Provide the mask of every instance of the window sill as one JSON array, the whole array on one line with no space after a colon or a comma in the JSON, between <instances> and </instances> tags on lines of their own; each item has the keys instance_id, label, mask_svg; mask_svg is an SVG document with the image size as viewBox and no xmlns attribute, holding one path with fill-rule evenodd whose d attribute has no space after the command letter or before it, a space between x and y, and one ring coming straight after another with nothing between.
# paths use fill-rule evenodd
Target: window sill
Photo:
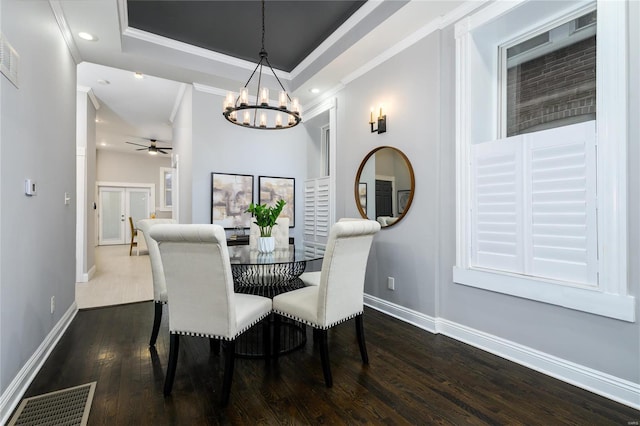
<instances>
[{"instance_id":1,"label":"window sill","mask_svg":"<svg viewBox=\"0 0 640 426\"><path fill-rule=\"evenodd\" d=\"M172 211L172 207L157 207L156 209L157 211L166 212L170 212Z\"/></svg>"},{"instance_id":2,"label":"window sill","mask_svg":"<svg viewBox=\"0 0 640 426\"><path fill-rule=\"evenodd\" d=\"M546 303L629 322L635 322L635 300L634 296L604 293L598 290L566 286L536 278L497 272L453 267L453 279L455 283Z\"/></svg>"}]
</instances>

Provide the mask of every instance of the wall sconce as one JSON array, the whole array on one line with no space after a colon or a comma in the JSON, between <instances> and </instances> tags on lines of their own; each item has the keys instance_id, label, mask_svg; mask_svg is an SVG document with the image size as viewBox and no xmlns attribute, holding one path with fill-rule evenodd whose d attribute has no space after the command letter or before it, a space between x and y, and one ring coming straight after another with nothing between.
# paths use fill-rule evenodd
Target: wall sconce
<instances>
[{"instance_id":1,"label":"wall sconce","mask_svg":"<svg viewBox=\"0 0 640 426\"><path fill-rule=\"evenodd\" d=\"M371 133L377 132L378 134L385 133L386 131L386 115L383 115L382 110L382 106L380 106L379 110L379 114L377 118L377 128L374 129L374 125L375 123L373 115L373 106L371 109L370 115L370 119L369 123L371 127Z\"/></svg>"}]
</instances>

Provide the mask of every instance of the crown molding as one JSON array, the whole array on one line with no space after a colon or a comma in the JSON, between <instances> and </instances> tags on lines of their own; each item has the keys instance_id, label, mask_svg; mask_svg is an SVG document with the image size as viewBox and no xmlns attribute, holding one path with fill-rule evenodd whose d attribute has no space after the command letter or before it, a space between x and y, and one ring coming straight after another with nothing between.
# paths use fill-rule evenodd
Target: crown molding
<instances>
[{"instance_id":1,"label":"crown molding","mask_svg":"<svg viewBox=\"0 0 640 426\"><path fill-rule=\"evenodd\" d=\"M182 42L137 29L129 27L122 32L123 37L129 37L169 49L200 57L212 61L222 64L248 70L250 72L255 69L256 63L236 58ZM291 80L291 74L287 72L274 68L280 78L289 81Z\"/></svg>"},{"instance_id":2,"label":"crown molding","mask_svg":"<svg viewBox=\"0 0 640 426\"><path fill-rule=\"evenodd\" d=\"M459 20L471 12L484 5L487 1L471 1L465 3L448 13L431 21L407 37L386 50L353 72L345 76L341 81L342 84L347 85L352 81L365 74L394 56L402 52L424 38L437 31L443 29Z\"/></svg>"},{"instance_id":3,"label":"crown molding","mask_svg":"<svg viewBox=\"0 0 640 426\"><path fill-rule=\"evenodd\" d=\"M62 7L59 0L49 0L49 4L51 8L58 25L58 26L71 54L76 65L77 65L83 61L79 50L75 42L71 31L63 12Z\"/></svg>"},{"instance_id":4,"label":"crown molding","mask_svg":"<svg viewBox=\"0 0 640 426\"><path fill-rule=\"evenodd\" d=\"M296 66L291 72L291 79L295 78L303 72L332 47L336 43L350 31L354 29L357 25L383 3L382 1L368 1L362 6L352 15L335 31Z\"/></svg>"},{"instance_id":5,"label":"crown molding","mask_svg":"<svg viewBox=\"0 0 640 426\"><path fill-rule=\"evenodd\" d=\"M225 97L228 92L228 90L223 89L206 85L199 83L193 83L193 85L194 89L200 92L202 92L216 95Z\"/></svg>"},{"instance_id":6,"label":"crown molding","mask_svg":"<svg viewBox=\"0 0 640 426\"><path fill-rule=\"evenodd\" d=\"M96 110L99 110L101 105L100 104L91 87L79 85L77 87L77 91L83 92L87 94L93 105Z\"/></svg>"},{"instance_id":7,"label":"crown molding","mask_svg":"<svg viewBox=\"0 0 640 426\"><path fill-rule=\"evenodd\" d=\"M186 91L187 85L186 83L182 83L179 87L171 114L169 120L172 124L174 121L175 117L182 102L184 95Z\"/></svg>"}]
</instances>

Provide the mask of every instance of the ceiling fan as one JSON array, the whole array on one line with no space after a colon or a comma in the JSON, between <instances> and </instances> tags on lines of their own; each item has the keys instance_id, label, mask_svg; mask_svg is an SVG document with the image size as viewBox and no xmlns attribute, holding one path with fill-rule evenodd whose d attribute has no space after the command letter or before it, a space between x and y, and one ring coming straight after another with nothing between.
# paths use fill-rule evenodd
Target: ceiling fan
<instances>
[{"instance_id":1,"label":"ceiling fan","mask_svg":"<svg viewBox=\"0 0 640 426\"><path fill-rule=\"evenodd\" d=\"M136 149L136 151L148 150L149 154L154 155L156 155L158 152L163 154L167 154L169 153L165 151L173 149L170 147L157 147L156 142L157 144L157 139L149 139L150 143L150 145L149 146L131 142L125 142L125 143L143 147L143 148Z\"/></svg>"}]
</instances>

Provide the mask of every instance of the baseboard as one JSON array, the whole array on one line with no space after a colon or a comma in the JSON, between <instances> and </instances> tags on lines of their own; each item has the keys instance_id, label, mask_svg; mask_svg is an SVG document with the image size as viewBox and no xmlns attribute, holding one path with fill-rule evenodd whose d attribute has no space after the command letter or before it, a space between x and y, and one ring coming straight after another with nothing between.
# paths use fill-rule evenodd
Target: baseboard
<instances>
[{"instance_id":1,"label":"baseboard","mask_svg":"<svg viewBox=\"0 0 640 426\"><path fill-rule=\"evenodd\" d=\"M34 353L27 361L0 397L0 424L6 424L14 410L20 402L27 389L68 327L78 311L75 300L70 307L54 327Z\"/></svg>"},{"instance_id":2,"label":"baseboard","mask_svg":"<svg viewBox=\"0 0 640 426\"><path fill-rule=\"evenodd\" d=\"M440 333L452 338L555 378L636 409L640 409L640 384L628 381L539 351L442 318L434 318L429 316L381 299L365 294L365 305L433 333Z\"/></svg>"},{"instance_id":3,"label":"baseboard","mask_svg":"<svg viewBox=\"0 0 640 426\"><path fill-rule=\"evenodd\" d=\"M82 273L79 278L80 279L76 282L84 283L88 282L92 279L96 272L96 268L95 265L91 267L87 273Z\"/></svg>"},{"instance_id":4,"label":"baseboard","mask_svg":"<svg viewBox=\"0 0 640 426\"><path fill-rule=\"evenodd\" d=\"M408 323L409 323L432 333L436 333L436 319L427 315L404 307L370 295L366 294L364 296L364 303L365 305Z\"/></svg>"},{"instance_id":5,"label":"baseboard","mask_svg":"<svg viewBox=\"0 0 640 426\"><path fill-rule=\"evenodd\" d=\"M447 320L438 318L437 325L438 332L455 339L527 367L560 380L636 409L640 409L640 385L545 353Z\"/></svg>"},{"instance_id":6,"label":"baseboard","mask_svg":"<svg viewBox=\"0 0 640 426\"><path fill-rule=\"evenodd\" d=\"M94 276L96 272L96 268L95 263L89 270L87 276L87 280L86 282L90 281Z\"/></svg>"}]
</instances>

